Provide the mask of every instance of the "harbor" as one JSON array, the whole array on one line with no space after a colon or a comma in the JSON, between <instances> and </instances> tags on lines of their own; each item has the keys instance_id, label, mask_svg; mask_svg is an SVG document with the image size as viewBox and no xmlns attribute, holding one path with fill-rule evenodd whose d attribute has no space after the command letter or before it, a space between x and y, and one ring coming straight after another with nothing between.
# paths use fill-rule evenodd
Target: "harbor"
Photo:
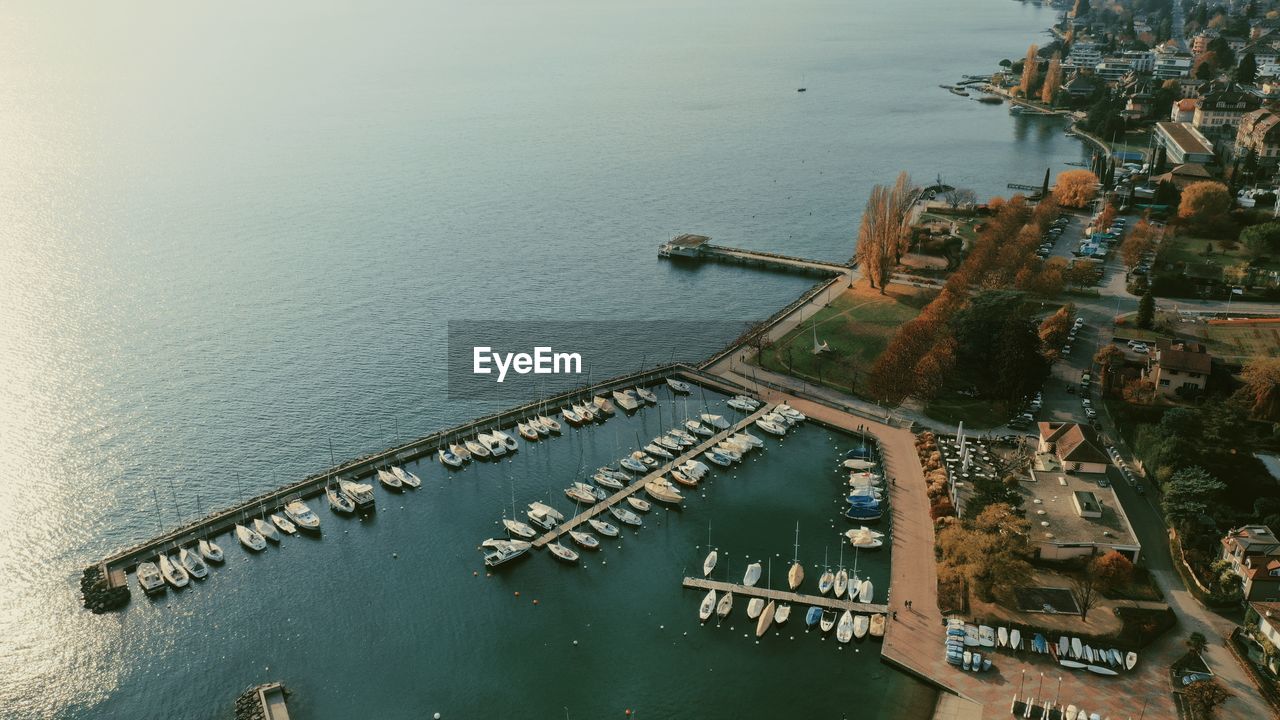
<instances>
[{"instance_id":1,"label":"harbor","mask_svg":"<svg viewBox=\"0 0 1280 720\"><path fill-rule=\"evenodd\" d=\"M718 593L731 592L737 595L794 604L798 606L820 607L833 610L865 614L887 613L890 607L886 604L857 602L825 595L814 595L712 580L694 577L685 577L682 582L682 587L700 590L713 590Z\"/></svg>"}]
</instances>

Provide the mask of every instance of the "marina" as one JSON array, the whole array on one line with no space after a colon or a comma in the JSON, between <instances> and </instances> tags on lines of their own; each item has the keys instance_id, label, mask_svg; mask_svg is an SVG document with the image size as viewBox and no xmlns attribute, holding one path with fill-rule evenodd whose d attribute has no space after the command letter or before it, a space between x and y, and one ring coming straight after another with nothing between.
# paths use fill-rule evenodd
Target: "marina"
<instances>
[{"instance_id":1,"label":"marina","mask_svg":"<svg viewBox=\"0 0 1280 720\"><path fill-rule=\"evenodd\" d=\"M886 604L854 602L847 599L836 598L826 595L813 595L761 587L738 584L693 577L685 577L682 582L682 587L705 591L714 589L717 593L730 592L737 596L749 597L808 606L816 606L835 610L866 614L888 613L890 607Z\"/></svg>"}]
</instances>

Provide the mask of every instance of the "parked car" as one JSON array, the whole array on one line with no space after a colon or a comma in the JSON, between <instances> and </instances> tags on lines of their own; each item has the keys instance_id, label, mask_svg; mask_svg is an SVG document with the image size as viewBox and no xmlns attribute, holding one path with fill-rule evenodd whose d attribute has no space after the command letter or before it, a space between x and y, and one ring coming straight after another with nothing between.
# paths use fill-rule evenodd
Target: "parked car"
<instances>
[{"instance_id":1,"label":"parked car","mask_svg":"<svg viewBox=\"0 0 1280 720\"><path fill-rule=\"evenodd\" d=\"M1132 347L1133 352L1140 354L1146 354L1149 352L1149 348L1146 344L1142 343L1138 343Z\"/></svg>"},{"instance_id":2,"label":"parked car","mask_svg":"<svg viewBox=\"0 0 1280 720\"><path fill-rule=\"evenodd\" d=\"M1184 686L1188 686L1196 682L1211 680L1213 676L1212 674L1193 672L1183 676L1180 683Z\"/></svg>"},{"instance_id":3,"label":"parked car","mask_svg":"<svg viewBox=\"0 0 1280 720\"><path fill-rule=\"evenodd\" d=\"M1135 485L1135 491L1140 495L1144 495L1145 491L1143 485L1139 483Z\"/></svg>"}]
</instances>

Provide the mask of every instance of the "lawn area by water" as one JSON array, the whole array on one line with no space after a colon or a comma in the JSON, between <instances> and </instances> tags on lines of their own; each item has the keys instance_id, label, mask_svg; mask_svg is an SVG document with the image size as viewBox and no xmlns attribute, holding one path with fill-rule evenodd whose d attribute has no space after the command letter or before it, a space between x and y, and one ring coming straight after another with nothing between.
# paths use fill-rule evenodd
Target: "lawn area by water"
<instances>
[{"instance_id":1,"label":"lawn area by water","mask_svg":"<svg viewBox=\"0 0 1280 720\"><path fill-rule=\"evenodd\" d=\"M766 368L857 395L868 368L885 348L899 327L917 315L922 307L934 297L935 291L903 286L890 286L884 295L862 283L843 293L810 320L786 335L761 353L761 364ZM815 333L819 342L828 342L831 352L814 355L813 350Z\"/></svg>"}]
</instances>

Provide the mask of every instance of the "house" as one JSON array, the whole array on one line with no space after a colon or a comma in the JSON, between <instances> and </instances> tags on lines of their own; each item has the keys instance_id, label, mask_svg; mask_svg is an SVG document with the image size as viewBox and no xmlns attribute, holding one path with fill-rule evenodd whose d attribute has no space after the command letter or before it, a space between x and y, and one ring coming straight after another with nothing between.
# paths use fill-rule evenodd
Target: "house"
<instances>
[{"instance_id":1,"label":"house","mask_svg":"<svg viewBox=\"0 0 1280 720\"><path fill-rule=\"evenodd\" d=\"M1176 166L1170 171L1150 178L1150 185L1158 185L1162 182L1170 182L1180 191L1194 182L1213 179L1213 175L1202 165L1194 163L1189 163Z\"/></svg>"},{"instance_id":2,"label":"house","mask_svg":"<svg viewBox=\"0 0 1280 720\"><path fill-rule=\"evenodd\" d=\"M1243 115L1236 137L1235 153L1238 158L1247 152L1252 152L1261 166L1274 167L1280 162L1280 116L1268 109L1260 109Z\"/></svg>"},{"instance_id":3,"label":"house","mask_svg":"<svg viewBox=\"0 0 1280 720\"><path fill-rule=\"evenodd\" d=\"M1280 662L1275 655L1276 648L1280 648L1280 602L1257 601L1248 603L1244 624L1246 631L1245 637L1254 644L1250 649L1250 658L1270 671L1273 677L1280 674ZM1271 655L1266 654L1262 643L1264 639L1271 645Z\"/></svg>"},{"instance_id":4,"label":"house","mask_svg":"<svg viewBox=\"0 0 1280 720\"><path fill-rule=\"evenodd\" d=\"M1124 77L1135 69L1132 62L1120 58L1108 57L1103 60L1094 66L1095 73L1104 80L1110 82L1118 81Z\"/></svg>"},{"instance_id":5,"label":"house","mask_svg":"<svg viewBox=\"0 0 1280 720\"><path fill-rule=\"evenodd\" d=\"M1198 101L1196 98L1182 98L1173 102L1170 117L1171 122L1188 123L1192 121Z\"/></svg>"},{"instance_id":6,"label":"house","mask_svg":"<svg viewBox=\"0 0 1280 720\"><path fill-rule=\"evenodd\" d=\"M1155 139L1165 148L1168 159L1173 163L1179 165L1187 163L1210 164L1215 158L1212 143L1191 124L1180 122L1160 122L1155 124Z\"/></svg>"},{"instance_id":7,"label":"house","mask_svg":"<svg viewBox=\"0 0 1280 720\"><path fill-rule=\"evenodd\" d=\"M1229 531L1222 541L1222 558L1231 564L1231 571L1241 579L1243 599L1247 601L1280 601L1280 541L1266 525L1250 525Z\"/></svg>"},{"instance_id":8,"label":"house","mask_svg":"<svg viewBox=\"0 0 1280 720\"><path fill-rule=\"evenodd\" d=\"M1157 391L1166 397L1172 398L1203 391L1212 369L1212 357L1201 344L1187 341L1160 339L1157 343L1155 352L1148 357L1148 363L1143 375L1145 379L1153 383Z\"/></svg>"},{"instance_id":9,"label":"house","mask_svg":"<svg viewBox=\"0 0 1280 720\"><path fill-rule=\"evenodd\" d=\"M1191 48L1194 55L1200 55L1207 52L1209 43L1214 39L1220 36L1220 32L1216 29L1210 28L1206 28L1192 38Z\"/></svg>"},{"instance_id":10,"label":"house","mask_svg":"<svg viewBox=\"0 0 1280 720\"><path fill-rule=\"evenodd\" d=\"M1085 99L1092 96L1101 84L1096 77L1077 72L1073 77L1061 86L1062 91L1072 100L1078 100Z\"/></svg>"},{"instance_id":11,"label":"house","mask_svg":"<svg viewBox=\"0 0 1280 720\"><path fill-rule=\"evenodd\" d=\"M1257 66L1261 66L1267 64L1274 64L1277 60L1278 54L1275 48L1269 44L1260 42L1252 44L1244 48L1237 56L1242 58L1246 54L1253 54Z\"/></svg>"},{"instance_id":12,"label":"house","mask_svg":"<svg viewBox=\"0 0 1280 720\"><path fill-rule=\"evenodd\" d=\"M1130 63L1135 71L1143 73L1149 73L1154 70L1155 58L1154 52L1147 50L1126 50L1121 53L1121 59Z\"/></svg>"},{"instance_id":13,"label":"house","mask_svg":"<svg viewBox=\"0 0 1280 720\"><path fill-rule=\"evenodd\" d=\"M1241 119L1245 114L1261 108L1261 100L1253 93L1234 83L1221 85L1212 83L1208 90L1202 94L1191 124L1207 138L1218 139L1228 136L1233 141Z\"/></svg>"},{"instance_id":14,"label":"house","mask_svg":"<svg viewBox=\"0 0 1280 720\"><path fill-rule=\"evenodd\" d=\"M1040 422L1038 426L1039 434L1038 452L1052 455L1067 473L1105 473L1111 461L1103 449L1095 431L1090 427L1076 423L1054 422Z\"/></svg>"}]
</instances>

